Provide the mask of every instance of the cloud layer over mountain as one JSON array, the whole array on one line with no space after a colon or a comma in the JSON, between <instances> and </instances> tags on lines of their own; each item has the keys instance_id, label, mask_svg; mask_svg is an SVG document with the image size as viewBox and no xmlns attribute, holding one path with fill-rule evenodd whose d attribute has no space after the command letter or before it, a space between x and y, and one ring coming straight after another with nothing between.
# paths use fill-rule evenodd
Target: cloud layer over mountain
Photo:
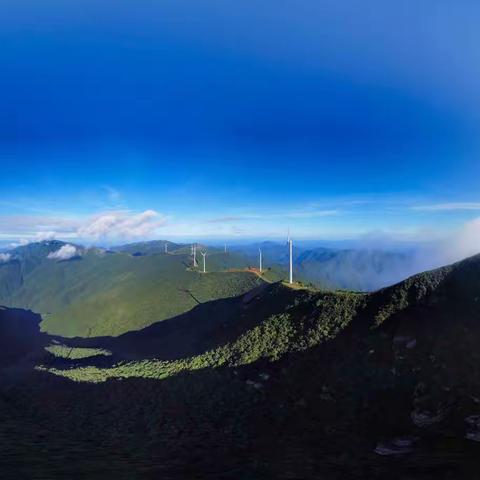
<instances>
[{"instance_id":1,"label":"cloud layer over mountain","mask_svg":"<svg viewBox=\"0 0 480 480\"><path fill-rule=\"evenodd\" d=\"M49 254L47 258L54 260L68 260L78 255L79 253L78 249L74 246L69 244L65 245L64 245L58 250Z\"/></svg>"}]
</instances>

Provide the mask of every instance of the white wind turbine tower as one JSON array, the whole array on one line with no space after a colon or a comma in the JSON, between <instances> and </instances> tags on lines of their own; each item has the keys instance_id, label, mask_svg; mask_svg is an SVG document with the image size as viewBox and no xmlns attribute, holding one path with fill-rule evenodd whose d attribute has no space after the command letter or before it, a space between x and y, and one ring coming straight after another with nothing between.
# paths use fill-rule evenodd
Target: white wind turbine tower
<instances>
[{"instance_id":1,"label":"white wind turbine tower","mask_svg":"<svg viewBox=\"0 0 480 480\"><path fill-rule=\"evenodd\" d=\"M259 272L262 273L262 251L260 247L259 250Z\"/></svg>"},{"instance_id":2,"label":"white wind turbine tower","mask_svg":"<svg viewBox=\"0 0 480 480\"><path fill-rule=\"evenodd\" d=\"M168 251L168 245L166 242L164 246L165 248L165 252L167 255Z\"/></svg>"},{"instance_id":3,"label":"white wind turbine tower","mask_svg":"<svg viewBox=\"0 0 480 480\"><path fill-rule=\"evenodd\" d=\"M198 266L196 258L196 244L193 244L192 247L193 262L193 266L196 267Z\"/></svg>"},{"instance_id":4,"label":"white wind turbine tower","mask_svg":"<svg viewBox=\"0 0 480 480\"><path fill-rule=\"evenodd\" d=\"M203 273L206 273L206 256L207 252L206 251L202 251L201 254L203 257Z\"/></svg>"},{"instance_id":5,"label":"white wind turbine tower","mask_svg":"<svg viewBox=\"0 0 480 480\"><path fill-rule=\"evenodd\" d=\"M290 231L288 231L288 241L287 241L289 249L289 283L292 284L293 282L293 242L291 238L290 237Z\"/></svg>"}]
</instances>

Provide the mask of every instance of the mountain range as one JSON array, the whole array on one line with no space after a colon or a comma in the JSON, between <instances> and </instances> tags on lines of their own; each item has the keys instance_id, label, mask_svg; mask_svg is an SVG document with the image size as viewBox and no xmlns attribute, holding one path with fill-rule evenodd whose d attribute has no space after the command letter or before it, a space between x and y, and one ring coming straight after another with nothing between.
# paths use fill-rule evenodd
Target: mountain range
<instances>
[{"instance_id":1,"label":"mountain range","mask_svg":"<svg viewBox=\"0 0 480 480\"><path fill-rule=\"evenodd\" d=\"M266 242L223 248L197 245L197 267L192 267L191 244L175 243L163 240L127 244L109 248L85 247L53 240L24 245L5 252L0 260L0 303L12 307L32 309L43 316L42 328L47 332L67 336L118 335L131 330L139 329L189 310L199 303L211 300L242 294L262 282L278 281L287 277L288 253L286 246L278 242ZM395 283L417 272L418 268L415 253L366 249L304 248L295 246L293 253L295 279L318 288L329 290L373 291ZM201 251L207 251L208 275L203 275ZM264 272L258 276L258 249L262 250Z\"/></svg>"},{"instance_id":2,"label":"mountain range","mask_svg":"<svg viewBox=\"0 0 480 480\"><path fill-rule=\"evenodd\" d=\"M199 303L241 294L263 282L255 273L237 269L238 263L235 258L214 252L208 256L208 273L204 275L198 267L193 267L191 257L181 249L175 254L165 254L162 243L162 254L150 246L147 254L138 255L137 246L133 247L133 254L123 249L117 251L71 245L58 241L46 241L16 248L9 252L10 258L0 264L0 305L30 309L43 315L42 328L49 333L70 336L118 335L127 331L138 329L189 310ZM69 247L74 254L59 256L58 252Z\"/></svg>"},{"instance_id":3,"label":"mountain range","mask_svg":"<svg viewBox=\"0 0 480 480\"><path fill-rule=\"evenodd\" d=\"M21 348L1 356L0 411L5 420L0 426L0 442L5 459L3 472L13 472L15 457L25 459L22 473L26 478L77 475L89 477L115 473L117 478L291 478L452 479L477 478L480 441L480 378L478 344L480 340L480 255L446 267L423 273L373 293L323 291L279 282L258 281L250 291L209 300L154 324L117 335L67 338L40 331L40 316L23 310L0 309L1 345L15 345L21 339Z\"/></svg>"}]
</instances>

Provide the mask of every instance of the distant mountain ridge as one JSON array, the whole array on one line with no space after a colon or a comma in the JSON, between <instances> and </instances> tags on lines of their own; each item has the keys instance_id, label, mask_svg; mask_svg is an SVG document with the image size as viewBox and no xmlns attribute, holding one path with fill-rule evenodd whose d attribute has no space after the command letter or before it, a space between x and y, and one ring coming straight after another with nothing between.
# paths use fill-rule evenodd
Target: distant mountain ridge
<instances>
[{"instance_id":1,"label":"distant mountain ridge","mask_svg":"<svg viewBox=\"0 0 480 480\"><path fill-rule=\"evenodd\" d=\"M373 291L395 283L417 272L414 255L406 252L393 252L381 250L355 249L336 250L324 248L318 248L301 253L296 260L297 271L299 276L313 282L336 288L364 291Z\"/></svg>"},{"instance_id":2,"label":"distant mountain ridge","mask_svg":"<svg viewBox=\"0 0 480 480\"><path fill-rule=\"evenodd\" d=\"M305 248L294 244L293 252L294 272L295 278L304 282L310 282L321 288L336 289L343 289L359 291L373 291L398 282L416 273L422 269L417 265L416 257L412 251L392 251L381 249L357 248L344 249L319 247L313 248ZM283 269L286 275L289 260L287 245L279 242L261 242L254 244L234 247L235 252L245 254L251 262L258 262L258 250L261 248L265 267L273 267Z\"/></svg>"},{"instance_id":3,"label":"distant mountain ridge","mask_svg":"<svg viewBox=\"0 0 480 480\"><path fill-rule=\"evenodd\" d=\"M152 241L147 241L141 242L131 243L115 246L109 249L116 252L122 252L126 253L135 254L139 253L145 255L152 254L165 253L165 246L167 247L167 251L171 253L175 252L181 249L184 250L190 245L176 243L165 240L156 240Z\"/></svg>"}]
</instances>

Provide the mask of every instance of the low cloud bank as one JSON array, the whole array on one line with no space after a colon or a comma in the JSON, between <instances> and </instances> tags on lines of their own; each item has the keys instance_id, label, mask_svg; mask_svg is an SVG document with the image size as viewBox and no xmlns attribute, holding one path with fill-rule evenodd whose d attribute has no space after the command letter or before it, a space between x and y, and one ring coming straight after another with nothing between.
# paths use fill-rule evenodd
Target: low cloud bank
<instances>
[{"instance_id":1,"label":"low cloud bank","mask_svg":"<svg viewBox=\"0 0 480 480\"><path fill-rule=\"evenodd\" d=\"M444 245L443 250L447 260L452 261L457 261L470 256L480 253L480 216L464 225L464 227L459 231Z\"/></svg>"},{"instance_id":2,"label":"low cloud bank","mask_svg":"<svg viewBox=\"0 0 480 480\"><path fill-rule=\"evenodd\" d=\"M323 252L320 247L313 255L307 252L299 258L298 272L310 280L329 283L344 288L371 291L397 283L413 275L457 262L480 253L480 216L466 223L455 231L442 235L436 230L426 230L409 234L374 232L345 244L339 243L330 247L332 252Z\"/></svg>"},{"instance_id":3,"label":"low cloud bank","mask_svg":"<svg viewBox=\"0 0 480 480\"><path fill-rule=\"evenodd\" d=\"M466 223L462 227L445 238L436 242L429 247L419 248L416 254L416 264L418 271L435 268L453 263L475 255L480 254L480 217Z\"/></svg>"},{"instance_id":4,"label":"low cloud bank","mask_svg":"<svg viewBox=\"0 0 480 480\"><path fill-rule=\"evenodd\" d=\"M79 253L78 249L74 246L69 244L65 245L63 245L59 250L50 253L47 258L54 260L68 260L78 255Z\"/></svg>"}]
</instances>

